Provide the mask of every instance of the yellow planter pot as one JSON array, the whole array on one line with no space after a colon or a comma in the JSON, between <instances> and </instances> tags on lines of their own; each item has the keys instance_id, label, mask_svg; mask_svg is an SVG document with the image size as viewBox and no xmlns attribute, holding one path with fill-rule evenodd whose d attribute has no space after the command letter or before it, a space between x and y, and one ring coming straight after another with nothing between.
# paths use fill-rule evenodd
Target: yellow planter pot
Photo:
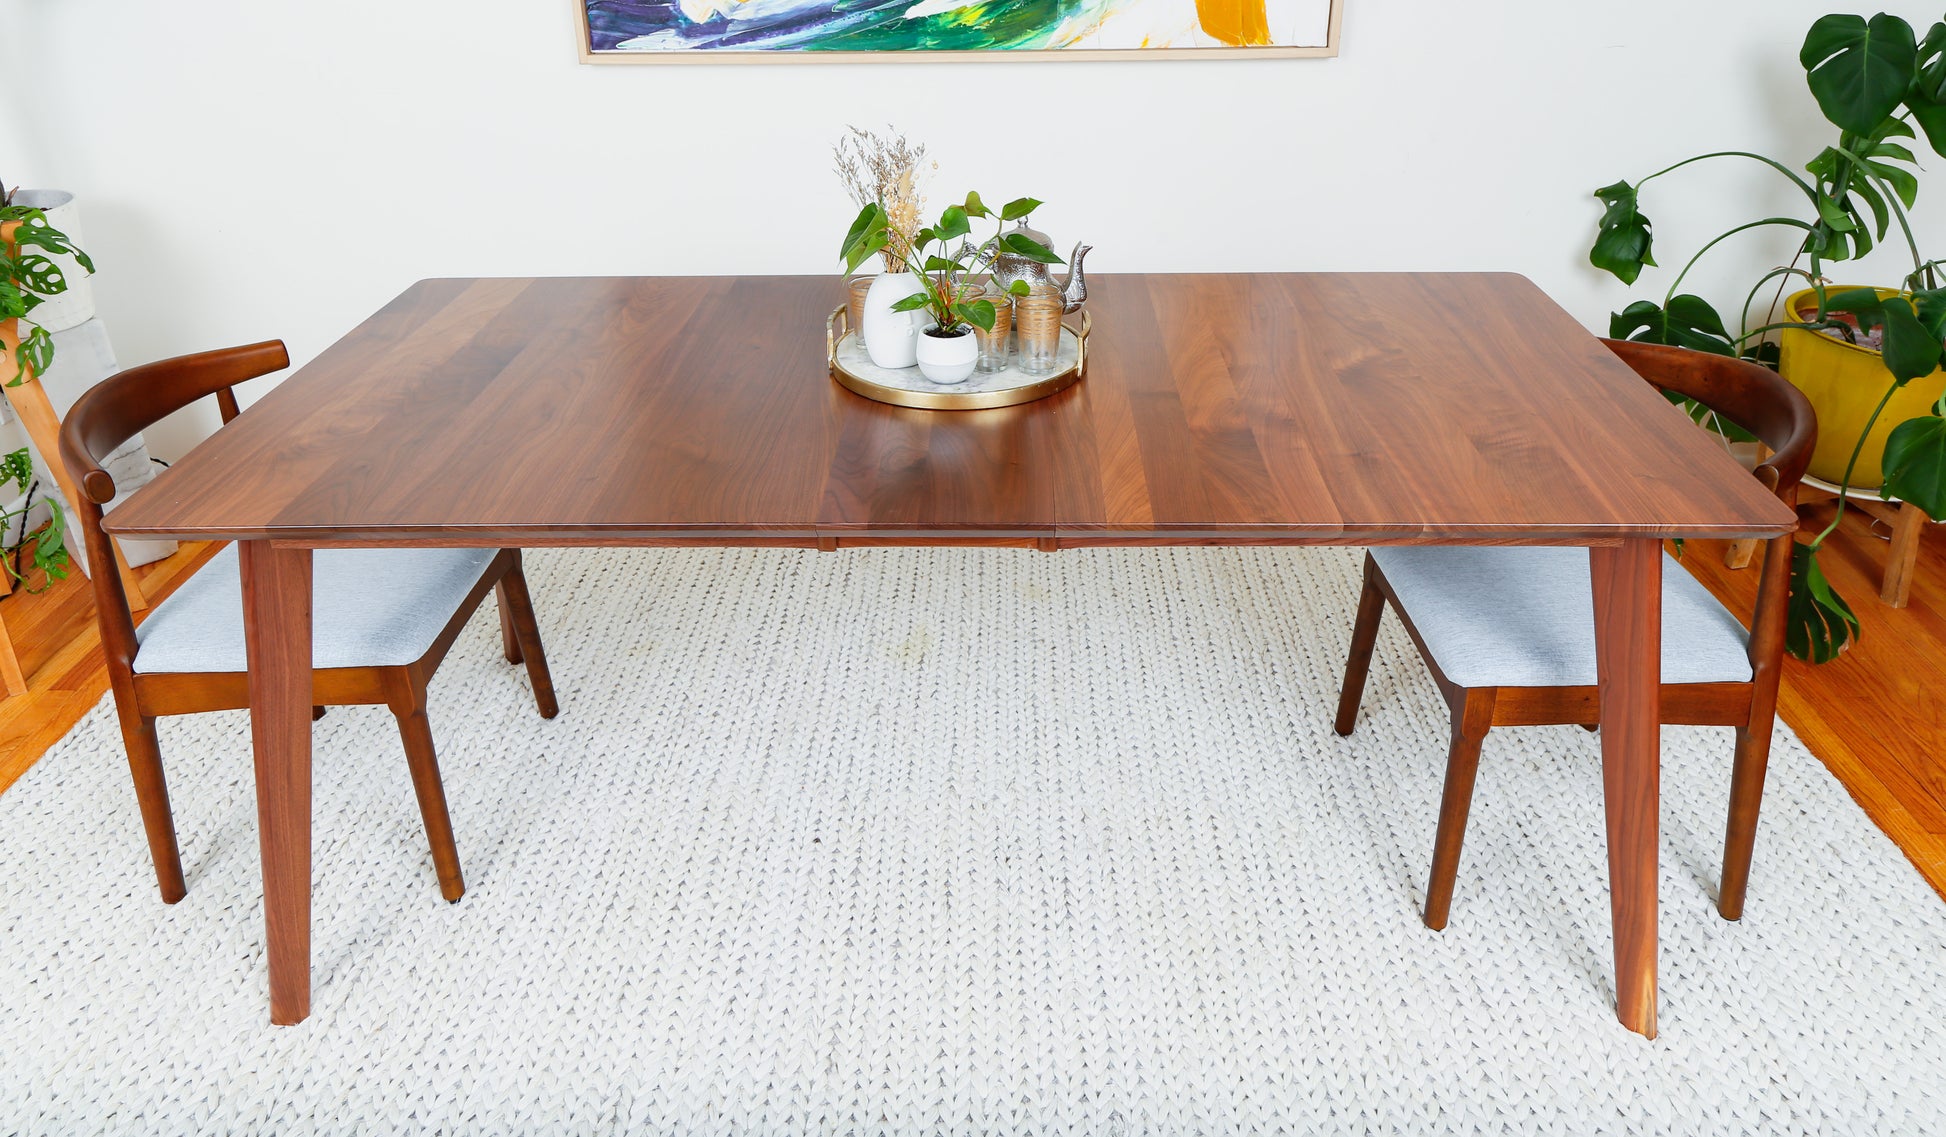
<instances>
[{"instance_id":1,"label":"yellow planter pot","mask_svg":"<svg viewBox=\"0 0 1946 1137\"><path fill-rule=\"evenodd\" d=\"M1793 328L1782 331L1780 372L1807 396L1817 413L1820 436L1809 469L1813 476L1832 483L1842 482L1854 445L1893 378L1877 352L1814 332ZM1881 463L1887 436L1898 424L1927 413L1946 391L1946 369L1911 382L1890 399L1862 448L1850 482L1854 488L1877 489L1883 482ZM1786 310L1799 320L1816 314L1816 294L1808 289L1789 298ZM1897 290L1881 289L1880 296L1898 295ZM1846 290L1828 287L1827 295Z\"/></svg>"}]
</instances>

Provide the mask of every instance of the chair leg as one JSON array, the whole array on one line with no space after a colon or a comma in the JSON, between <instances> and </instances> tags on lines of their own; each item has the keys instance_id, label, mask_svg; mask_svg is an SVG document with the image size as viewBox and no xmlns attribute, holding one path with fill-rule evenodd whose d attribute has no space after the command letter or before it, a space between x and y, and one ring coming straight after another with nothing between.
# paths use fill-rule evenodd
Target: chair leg
<instances>
[{"instance_id":1,"label":"chair leg","mask_svg":"<svg viewBox=\"0 0 1946 1137\"><path fill-rule=\"evenodd\" d=\"M1766 723L1758 727L1737 728L1735 755L1719 902L1719 915L1728 920L1740 920L1744 909L1770 748L1772 728Z\"/></svg>"},{"instance_id":2,"label":"chair leg","mask_svg":"<svg viewBox=\"0 0 1946 1137\"><path fill-rule=\"evenodd\" d=\"M517 632L513 620L506 578L495 583L496 604L498 611L504 657L509 663L518 664L524 662Z\"/></svg>"},{"instance_id":3,"label":"chair leg","mask_svg":"<svg viewBox=\"0 0 1946 1137\"><path fill-rule=\"evenodd\" d=\"M543 718L552 719L558 715L558 706L540 636L536 617L517 553L515 564L497 586L503 625L510 624L516 639L519 656L509 653L509 661L524 661L540 714Z\"/></svg>"},{"instance_id":4,"label":"chair leg","mask_svg":"<svg viewBox=\"0 0 1946 1137\"><path fill-rule=\"evenodd\" d=\"M450 902L456 902L464 896L464 883L426 710L423 689L411 692L409 703L392 707L397 720L442 894Z\"/></svg>"},{"instance_id":5,"label":"chair leg","mask_svg":"<svg viewBox=\"0 0 1946 1137\"><path fill-rule=\"evenodd\" d=\"M175 904L186 896L186 887L153 717L121 715L122 733L151 857L164 903Z\"/></svg>"},{"instance_id":6,"label":"chair leg","mask_svg":"<svg viewBox=\"0 0 1946 1137\"><path fill-rule=\"evenodd\" d=\"M1355 621L1340 702L1334 729L1343 737L1353 733L1383 614L1385 600L1377 582L1375 563L1368 552L1364 565L1363 588Z\"/></svg>"},{"instance_id":7,"label":"chair leg","mask_svg":"<svg viewBox=\"0 0 1946 1137\"><path fill-rule=\"evenodd\" d=\"M1491 688L1464 689L1453 713L1453 730L1423 922L1433 930L1443 930L1447 925L1482 745L1492 723L1495 692Z\"/></svg>"}]
</instances>

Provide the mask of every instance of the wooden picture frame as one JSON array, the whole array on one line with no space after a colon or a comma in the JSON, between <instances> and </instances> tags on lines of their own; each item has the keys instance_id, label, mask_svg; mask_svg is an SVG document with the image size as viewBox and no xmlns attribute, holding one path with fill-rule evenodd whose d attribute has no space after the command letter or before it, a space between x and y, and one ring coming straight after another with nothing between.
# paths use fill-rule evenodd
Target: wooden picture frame
<instances>
[{"instance_id":1,"label":"wooden picture frame","mask_svg":"<svg viewBox=\"0 0 1946 1137\"><path fill-rule=\"evenodd\" d=\"M1332 58L1339 54L1344 0L1327 0L1326 42L1319 45L1296 45L1105 48L993 48L974 50L899 48L872 50L831 50L796 48L739 49L718 47L658 50L596 50L589 18L589 0L574 0L578 52L581 63L602 65L679 64L957 62L1146 61L1167 60Z\"/></svg>"}]
</instances>

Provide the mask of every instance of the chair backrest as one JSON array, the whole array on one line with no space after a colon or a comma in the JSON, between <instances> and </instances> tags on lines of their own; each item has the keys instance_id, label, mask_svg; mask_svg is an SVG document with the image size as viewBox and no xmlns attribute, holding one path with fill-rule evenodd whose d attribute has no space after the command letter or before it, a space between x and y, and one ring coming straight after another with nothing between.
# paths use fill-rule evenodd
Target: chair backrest
<instances>
[{"instance_id":1,"label":"chair backrest","mask_svg":"<svg viewBox=\"0 0 1946 1137\"><path fill-rule=\"evenodd\" d=\"M114 560L113 546L102 526L102 507L113 500L117 491L112 477L102 466L103 461L129 439L170 414L214 393L225 424L239 413L232 387L239 382L283 369L290 364L283 342L272 341L162 360L117 372L83 394L67 412L60 434L60 453L83 500L69 503L87 549L99 623L111 680L118 689L129 680L136 647L133 618Z\"/></svg>"},{"instance_id":2,"label":"chair backrest","mask_svg":"<svg viewBox=\"0 0 1946 1137\"><path fill-rule=\"evenodd\" d=\"M1811 458L1817 439L1817 418L1806 396L1775 372L1753 362L1672 346L1606 339L1602 343L1653 386L1691 399L1758 438L1772 453L1752 471L1766 486L1788 503L1795 504L1795 492Z\"/></svg>"},{"instance_id":3,"label":"chair backrest","mask_svg":"<svg viewBox=\"0 0 1946 1137\"><path fill-rule=\"evenodd\" d=\"M1609 349L1652 385L1660 390L1686 396L1758 438L1771 452L1752 472L1785 503L1795 506L1798 486L1817 442L1817 420L1808 398L1774 371L1749 361L1677 347L1604 339ZM1750 625L1749 653L1757 703L1770 705L1775 699L1784 648L1794 536L1784 535L1766 542L1761 578Z\"/></svg>"}]
</instances>

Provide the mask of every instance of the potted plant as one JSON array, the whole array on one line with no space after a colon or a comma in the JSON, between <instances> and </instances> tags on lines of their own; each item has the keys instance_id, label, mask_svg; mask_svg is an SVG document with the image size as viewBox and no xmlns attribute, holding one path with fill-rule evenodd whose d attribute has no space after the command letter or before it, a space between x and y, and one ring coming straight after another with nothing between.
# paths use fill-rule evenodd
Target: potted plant
<instances>
[{"instance_id":1,"label":"potted plant","mask_svg":"<svg viewBox=\"0 0 1946 1137\"><path fill-rule=\"evenodd\" d=\"M894 312L894 304L920 291L917 279L905 266L910 241L919 228L925 199L921 185L925 173L937 165L926 161L926 146L910 144L904 134L880 134L852 126L834 149L835 168L848 193L860 208L877 204L888 216L887 243L879 249L883 270L870 279L860 307L856 331L875 365L895 369L914 366L916 358L916 317L907 311ZM861 278L847 284L854 289Z\"/></svg>"},{"instance_id":2,"label":"potted plant","mask_svg":"<svg viewBox=\"0 0 1946 1137\"><path fill-rule=\"evenodd\" d=\"M15 202L15 193L0 186L0 361L0 371L8 388L29 387L32 398L22 399L9 395L24 417L33 413L51 438L54 417L44 395L34 384L54 358L54 340L46 328L31 323L23 335L19 322L48 299L68 291L67 274L52 258L65 255L86 271L93 272L92 260L48 220L43 209ZM35 540L35 564L53 580L64 577L70 558L62 537L63 520L58 505L49 497L50 521L35 532L5 543L7 569L12 579L19 579L17 549L29 539ZM0 485L11 479L26 493L32 484L32 467L24 447L0 461ZM15 514L0 517L0 521L10 524Z\"/></svg>"},{"instance_id":3,"label":"potted plant","mask_svg":"<svg viewBox=\"0 0 1946 1137\"><path fill-rule=\"evenodd\" d=\"M17 190L7 190L0 184L0 343L14 362L6 385L14 387L45 371L54 354L54 341L45 328L33 324L25 335L18 334L18 321L49 299L67 291L69 284L65 273L51 257L61 255L72 257L83 269L93 272L93 261L49 221L43 209L14 202Z\"/></svg>"},{"instance_id":4,"label":"potted plant","mask_svg":"<svg viewBox=\"0 0 1946 1137\"><path fill-rule=\"evenodd\" d=\"M22 565L28 546L32 542L32 568L42 572L45 580L41 588L27 591L40 592L53 583L66 578L70 560L63 538L64 520L59 504L52 497L42 498L51 516L41 525L30 530L28 526L35 502L33 489L36 484L32 460L28 448L22 447L0 458L0 489L11 483L18 486L23 496L17 509L0 509L0 527L7 534L0 541L0 567L4 567L5 579L0 581L0 595L9 592L16 585L24 585L29 578ZM19 535L13 534L17 520Z\"/></svg>"},{"instance_id":5,"label":"potted plant","mask_svg":"<svg viewBox=\"0 0 1946 1137\"><path fill-rule=\"evenodd\" d=\"M1934 152L1946 158L1946 21L1934 25L1922 41L1900 17L1827 15L1813 23L1799 54L1810 91L1839 138L1796 171L1786 162L1746 151L1720 151L1686 159L1631 184L1625 180L1595 191L1605 208L1589 260L1629 284L1653 264L1652 225L1639 206L1646 183L1705 160L1755 161L1785 177L1803 199L1801 211L1744 222L1704 244L1676 275L1660 301L1638 300L1611 317L1611 336L1747 357L1778 368L1812 399L1819 412L1824 472L1839 486L1837 518L1794 555L1787 648L1796 656L1822 662L1835 657L1858 635L1858 621L1817 565L1816 554L1838 525L1869 445L1883 445L1883 493L1941 517L1946 511L1946 401L1926 383L1946 383L1946 289L1940 288L1941 262L1922 253L1909 216L1919 190L1916 156L1905 143L1923 134ZM1707 300L1679 289L1700 258L1734 236L1767 227L1801 232L1794 261L1761 274L1740 308L1736 335ZM1912 262L1912 271L1891 288L1835 287L1825 278L1826 263L1861 258L1895 229ZM1775 281L1776 291L1762 316L1752 319L1761 295ZM1910 386L1915 395L1889 417L1886 412ZM1692 410L1693 416L1733 437L1735 432ZM1834 375L1827 344L1846 367ZM1803 287L1785 301L1784 290L1795 279Z\"/></svg>"},{"instance_id":6,"label":"potted plant","mask_svg":"<svg viewBox=\"0 0 1946 1137\"><path fill-rule=\"evenodd\" d=\"M995 257L1005 251L1045 264L1064 263L1049 248L1018 231L1003 232L1006 223L1026 218L1043 203L1033 198L1018 198L996 212L985 206L978 192L971 192L962 204L947 206L936 223L908 236L899 233L887 208L876 202L867 204L856 217L840 250L848 274L871 256L891 250L914 279L918 291L893 303L893 312L922 312L925 317L914 353L922 374L935 383L960 383L974 371L978 346L972 330L992 331L996 308L972 277L991 269ZM993 219L995 234L975 247L969 240L973 219ZM1008 287L1011 295L1026 295L1030 287L1023 279Z\"/></svg>"}]
</instances>

